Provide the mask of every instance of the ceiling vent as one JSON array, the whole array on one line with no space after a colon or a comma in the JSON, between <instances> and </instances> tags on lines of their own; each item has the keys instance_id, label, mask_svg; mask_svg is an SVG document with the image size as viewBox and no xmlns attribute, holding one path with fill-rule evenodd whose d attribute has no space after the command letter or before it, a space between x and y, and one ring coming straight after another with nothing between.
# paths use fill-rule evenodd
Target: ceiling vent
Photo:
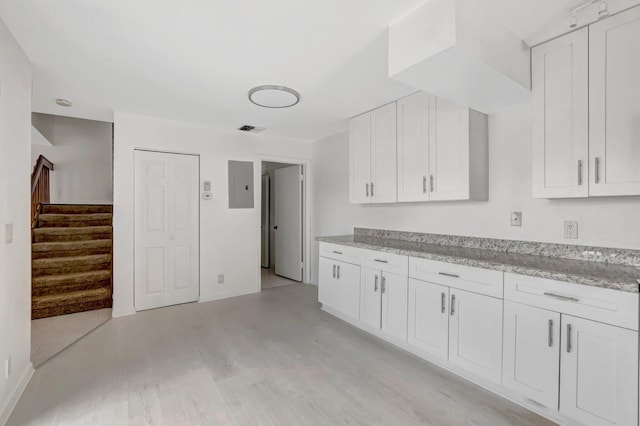
<instances>
[{"instance_id":1,"label":"ceiling vent","mask_svg":"<svg viewBox=\"0 0 640 426\"><path fill-rule=\"evenodd\" d=\"M255 133L259 133L265 130L265 128L261 127L257 127L249 125L244 125L238 128L238 130L245 132Z\"/></svg>"}]
</instances>

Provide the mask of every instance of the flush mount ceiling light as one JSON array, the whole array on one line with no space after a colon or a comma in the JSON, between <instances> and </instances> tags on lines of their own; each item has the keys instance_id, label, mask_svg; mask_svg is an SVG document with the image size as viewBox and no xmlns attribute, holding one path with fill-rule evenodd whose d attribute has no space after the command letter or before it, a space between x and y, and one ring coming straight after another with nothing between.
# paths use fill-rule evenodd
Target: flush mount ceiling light
<instances>
[{"instance_id":1,"label":"flush mount ceiling light","mask_svg":"<svg viewBox=\"0 0 640 426\"><path fill-rule=\"evenodd\" d=\"M57 105L64 107L70 107L74 104L73 103L71 100L63 98L57 98L55 101Z\"/></svg>"},{"instance_id":2,"label":"flush mount ceiling light","mask_svg":"<svg viewBox=\"0 0 640 426\"><path fill-rule=\"evenodd\" d=\"M286 108L291 107L299 103L300 99L300 94L296 91L287 87L275 85L262 85L249 90L248 97L251 102L256 105L267 108Z\"/></svg>"}]
</instances>

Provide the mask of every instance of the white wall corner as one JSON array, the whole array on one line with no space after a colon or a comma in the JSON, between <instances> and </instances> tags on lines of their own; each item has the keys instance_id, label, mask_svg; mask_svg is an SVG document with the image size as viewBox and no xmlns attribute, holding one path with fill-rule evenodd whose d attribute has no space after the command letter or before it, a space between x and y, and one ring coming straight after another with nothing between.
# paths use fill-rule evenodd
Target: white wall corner
<instances>
[{"instance_id":1,"label":"white wall corner","mask_svg":"<svg viewBox=\"0 0 640 426\"><path fill-rule=\"evenodd\" d=\"M10 392L9 397L5 403L0 408L0 425L4 426L7 422L11 414L25 390L31 379L35 371L31 362L29 361L14 389Z\"/></svg>"}]
</instances>

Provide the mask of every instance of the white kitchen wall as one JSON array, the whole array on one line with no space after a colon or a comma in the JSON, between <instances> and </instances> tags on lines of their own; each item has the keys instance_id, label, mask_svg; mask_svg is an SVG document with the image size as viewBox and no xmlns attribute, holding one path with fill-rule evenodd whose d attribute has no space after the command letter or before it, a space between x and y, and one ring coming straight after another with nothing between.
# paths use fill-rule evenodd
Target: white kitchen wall
<instances>
[{"instance_id":1,"label":"white kitchen wall","mask_svg":"<svg viewBox=\"0 0 640 426\"><path fill-rule=\"evenodd\" d=\"M311 144L298 141L279 139L236 131L146 117L125 113L115 113L114 145L114 317L134 313L134 265L133 261L134 209L133 197L134 153L135 148L200 155L201 182L209 179L212 183L213 200L200 200L200 300L205 301L252 293L259 291L261 238L260 234L261 156L309 160L311 156ZM254 209L228 209L227 160L254 161ZM225 284L217 284L217 274L225 274Z\"/></svg>"},{"instance_id":2,"label":"white kitchen wall","mask_svg":"<svg viewBox=\"0 0 640 426\"><path fill-rule=\"evenodd\" d=\"M31 286L30 257L31 246L30 223L30 172L31 106L31 64L1 19L0 21L0 96L0 425L4 423L33 372L30 356L31 316L30 307ZM6 244L5 224L13 224L13 243ZM5 378L5 364L10 359L11 371L9 377Z\"/></svg>"},{"instance_id":3,"label":"white kitchen wall","mask_svg":"<svg viewBox=\"0 0 640 426\"><path fill-rule=\"evenodd\" d=\"M313 177L315 190L313 194L313 236L351 234L355 226L396 230L521 240L640 249L640 197L614 197L571 200L544 200L532 198L531 140L532 122L530 107L526 105L498 113L489 117L489 202L443 202L378 205L350 205L348 201L348 133L342 133L313 143ZM579 240L563 240L563 224L564 220L577 220L579 224ZM523 212L523 227L510 227L510 215L511 211ZM317 282L317 242L312 253L314 282Z\"/></svg>"},{"instance_id":4,"label":"white kitchen wall","mask_svg":"<svg viewBox=\"0 0 640 426\"><path fill-rule=\"evenodd\" d=\"M36 127L40 130L43 124L47 125L46 131L42 132L54 146L33 145L31 151L32 166L36 162L39 155L45 155L54 165L54 171L50 174L51 184L51 203L111 203L113 199L112 180L112 123L50 115L38 114L39 121Z\"/></svg>"}]
</instances>

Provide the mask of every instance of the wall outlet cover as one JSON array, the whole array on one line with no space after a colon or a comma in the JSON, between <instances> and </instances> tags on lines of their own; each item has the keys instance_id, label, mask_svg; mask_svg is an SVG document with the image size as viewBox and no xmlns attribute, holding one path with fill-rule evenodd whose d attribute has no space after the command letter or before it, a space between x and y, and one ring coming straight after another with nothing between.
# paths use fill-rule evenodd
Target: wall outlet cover
<instances>
[{"instance_id":1,"label":"wall outlet cover","mask_svg":"<svg viewBox=\"0 0 640 426\"><path fill-rule=\"evenodd\" d=\"M564 224L564 238L567 239L578 239L578 222L576 221L565 221Z\"/></svg>"},{"instance_id":2,"label":"wall outlet cover","mask_svg":"<svg viewBox=\"0 0 640 426\"><path fill-rule=\"evenodd\" d=\"M521 227L522 225L522 212L512 212L511 215L511 226L517 227Z\"/></svg>"},{"instance_id":3,"label":"wall outlet cover","mask_svg":"<svg viewBox=\"0 0 640 426\"><path fill-rule=\"evenodd\" d=\"M224 282L224 274L219 274L217 280L218 284L223 284Z\"/></svg>"}]
</instances>

